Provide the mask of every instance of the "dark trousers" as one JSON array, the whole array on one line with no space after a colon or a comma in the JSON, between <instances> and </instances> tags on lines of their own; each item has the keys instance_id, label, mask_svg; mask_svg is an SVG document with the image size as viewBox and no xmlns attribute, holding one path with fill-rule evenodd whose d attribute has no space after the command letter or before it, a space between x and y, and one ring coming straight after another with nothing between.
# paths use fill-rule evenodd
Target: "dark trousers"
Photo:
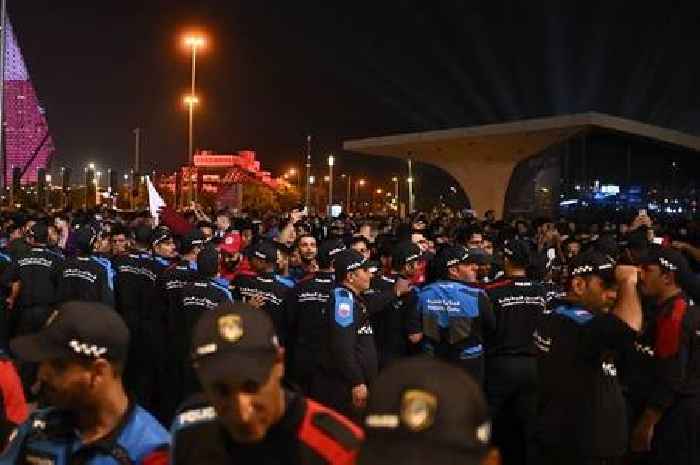
<instances>
[{"instance_id":1,"label":"dark trousers","mask_svg":"<svg viewBox=\"0 0 700 465\"><path fill-rule=\"evenodd\" d=\"M32 307L19 307L12 310L12 333L12 337L20 336L30 334L37 332L43 328L50 314L49 306L34 306ZM20 362L18 366L18 372L25 393L25 397L30 401L35 399L35 395L31 389L37 380L38 364L27 362Z\"/></svg>"},{"instance_id":2,"label":"dark trousers","mask_svg":"<svg viewBox=\"0 0 700 465\"><path fill-rule=\"evenodd\" d=\"M535 357L519 356L498 356L486 358L486 377L485 390L493 423L493 442L501 451L504 465L536 464L535 432L537 401L537 363Z\"/></svg>"},{"instance_id":3,"label":"dark trousers","mask_svg":"<svg viewBox=\"0 0 700 465\"><path fill-rule=\"evenodd\" d=\"M652 449L649 453L641 454L630 454L627 463L631 465L683 465L700 464L700 398L694 397L681 398L665 411L663 416L655 428L652 443ZM636 424L631 424L632 430Z\"/></svg>"}]
</instances>

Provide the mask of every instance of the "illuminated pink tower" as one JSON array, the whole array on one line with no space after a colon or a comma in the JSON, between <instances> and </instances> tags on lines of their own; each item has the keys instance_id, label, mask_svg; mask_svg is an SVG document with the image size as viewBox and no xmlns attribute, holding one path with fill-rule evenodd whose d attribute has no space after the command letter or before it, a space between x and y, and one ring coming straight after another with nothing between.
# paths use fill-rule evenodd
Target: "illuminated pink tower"
<instances>
[{"instance_id":1,"label":"illuminated pink tower","mask_svg":"<svg viewBox=\"0 0 700 465\"><path fill-rule=\"evenodd\" d=\"M4 98L5 122L4 143L6 156L3 164L5 185L9 183L12 178L12 167L19 167L22 173L21 182L26 184L36 182L38 168L46 168L54 152L54 148L43 109L39 103L37 95L33 87L15 35L8 17L6 23L6 33L4 83Z\"/></svg>"}]
</instances>

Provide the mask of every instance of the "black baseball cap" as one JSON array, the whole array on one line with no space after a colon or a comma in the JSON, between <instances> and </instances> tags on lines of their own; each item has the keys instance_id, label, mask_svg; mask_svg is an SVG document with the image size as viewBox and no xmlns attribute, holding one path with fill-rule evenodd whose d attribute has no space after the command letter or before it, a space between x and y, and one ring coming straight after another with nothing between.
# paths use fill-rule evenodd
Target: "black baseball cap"
<instances>
[{"instance_id":1,"label":"black baseball cap","mask_svg":"<svg viewBox=\"0 0 700 465\"><path fill-rule=\"evenodd\" d=\"M479 248L469 248L466 252L466 257L463 262L470 264L485 265L491 263L491 257L483 249Z\"/></svg>"},{"instance_id":2,"label":"black baseball cap","mask_svg":"<svg viewBox=\"0 0 700 465\"><path fill-rule=\"evenodd\" d=\"M318 256L319 266L322 268L329 268L331 265L336 255L343 251L347 249L343 241L339 239L329 239L321 243L318 249Z\"/></svg>"},{"instance_id":3,"label":"black baseball cap","mask_svg":"<svg viewBox=\"0 0 700 465\"><path fill-rule=\"evenodd\" d=\"M451 267L464 262L469 258L469 254L465 248L457 245L458 246L446 246L440 249L436 257L436 264L438 268L444 271Z\"/></svg>"},{"instance_id":4,"label":"black baseball cap","mask_svg":"<svg viewBox=\"0 0 700 465\"><path fill-rule=\"evenodd\" d=\"M193 228L183 236L180 246L180 253L185 254L191 252L195 247L202 246L205 242L205 238L202 232L199 228Z\"/></svg>"},{"instance_id":5,"label":"black baseball cap","mask_svg":"<svg viewBox=\"0 0 700 465\"><path fill-rule=\"evenodd\" d=\"M214 277L218 272L220 259L218 250L213 246L205 246L197 255L197 270L203 277Z\"/></svg>"},{"instance_id":6,"label":"black baseball cap","mask_svg":"<svg viewBox=\"0 0 700 465\"><path fill-rule=\"evenodd\" d=\"M278 249L277 245L272 242L267 240L262 240L264 241L260 241L251 247L249 254L250 258L257 258L266 262L273 263L277 263L277 253Z\"/></svg>"},{"instance_id":7,"label":"black baseball cap","mask_svg":"<svg viewBox=\"0 0 700 465\"><path fill-rule=\"evenodd\" d=\"M48 241L48 226L46 222L40 221L32 225L29 231L29 236L33 238L37 243L44 244Z\"/></svg>"},{"instance_id":8,"label":"black baseball cap","mask_svg":"<svg viewBox=\"0 0 700 465\"><path fill-rule=\"evenodd\" d=\"M397 269L409 263L420 260L424 257L423 253L418 245L409 241L404 241L399 243L393 248L391 256L392 258L392 266Z\"/></svg>"},{"instance_id":9,"label":"black baseball cap","mask_svg":"<svg viewBox=\"0 0 700 465\"><path fill-rule=\"evenodd\" d=\"M507 257L508 261L517 266L526 267L530 265L531 259L531 253L529 245L525 241L513 239L514 240L508 240L504 243L503 252L506 257Z\"/></svg>"},{"instance_id":10,"label":"black baseball cap","mask_svg":"<svg viewBox=\"0 0 700 465\"><path fill-rule=\"evenodd\" d=\"M245 303L226 302L220 305L214 310L203 314L194 328L192 346L192 355L193 365L202 382L215 382L223 379L232 380L242 383L249 381L264 385L278 356L279 345L272 322L267 314Z\"/></svg>"},{"instance_id":11,"label":"black baseball cap","mask_svg":"<svg viewBox=\"0 0 700 465\"><path fill-rule=\"evenodd\" d=\"M597 275L609 285L615 282L614 270L616 263L612 258L594 249L590 249L576 256L569 265L570 275L572 278L580 276L593 275Z\"/></svg>"},{"instance_id":12,"label":"black baseball cap","mask_svg":"<svg viewBox=\"0 0 700 465\"><path fill-rule=\"evenodd\" d=\"M359 457L359 465L390 465L403 464L412 465L437 464L478 464L488 448L491 430L486 402L479 386L468 374L456 367L431 358L418 357L401 360L384 370L369 389L370 395L364 421L366 439Z\"/></svg>"},{"instance_id":13,"label":"black baseball cap","mask_svg":"<svg viewBox=\"0 0 700 465\"><path fill-rule=\"evenodd\" d=\"M98 236L97 231L90 225L82 225L75 233L75 245L78 250L83 253L90 253L93 249L94 243Z\"/></svg>"},{"instance_id":14,"label":"black baseball cap","mask_svg":"<svg viewBox=\"0 0 700 465\"><path fill-rule=\"evenodd\" d=\"M645 254L641 255L640 262L641 265L658 265L662 270L670 272L683 273L689 270L689 266L687 261L683 255L678 251L668 247L663 247L655 245L649 247Z\"/></svg>"},{"instance_id":15,"label":"black baseball cap","mask_svg":"<svg viewBox=\"0 0 700 465\"><path fill-rule=\"evenodd\" d=\"M350 272L362 268L366 269L374 273L378 269L378 265L375 262L365 259L363 255L352 249L348 249L336 254L334 262L334 268L336 275L336 280L340 281Z\"/></svg>"},{"instance_id":16,"label":"black baseball cap","mask_svg":"<svg viewBox=\"0 0 700 465\"><path fill-rule=\"evenodd\" d=\"M152 240L152 246L154 247L159 244L166 241L173 239L173 235L170 229L164 226L160 226L154 230L151 238Z\"/></svg>"},{"instance_id":17,"label":"black baseball cap","mask_svg":"<svg viewBox=\"0 0 700 465\"><path fill-rule=\"evenodd\" d=\"M43 329L35 333L15 338L10 342L11 351L21 360L29 362L39 362L53 359L88 358L103 358L114 361L126 361L129 342L129 331L121 316L109 306L95 302L68 301L53 311Z\"/></svg>"}]
</instances>

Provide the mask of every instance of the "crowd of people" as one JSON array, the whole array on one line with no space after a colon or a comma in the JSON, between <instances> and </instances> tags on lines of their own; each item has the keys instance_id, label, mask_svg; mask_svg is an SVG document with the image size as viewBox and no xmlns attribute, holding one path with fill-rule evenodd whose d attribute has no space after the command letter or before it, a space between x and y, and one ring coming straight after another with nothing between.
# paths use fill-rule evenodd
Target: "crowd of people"
<instances>
[{"instance_id":1,"label":"crowd of people","mask_svg":"<svg viewBox=\"0 0 700 465\"><path fill-rule=\"evenodd\" d=\"M406 218L365 216L308 217L300 207L284 214L205 211L199 207L180 212L165 207L157 216L104 209L51 212L19 211L0 213L0 321L1 463L215 464L219 463L440 464L700 464L700 312L692 300L700 298L700 228L695 222L656 222L643 211L614 223L586 224L549 219L501 221L488 211L482 219L465 212L435 210Z\"/></svg>"}]
</instances>

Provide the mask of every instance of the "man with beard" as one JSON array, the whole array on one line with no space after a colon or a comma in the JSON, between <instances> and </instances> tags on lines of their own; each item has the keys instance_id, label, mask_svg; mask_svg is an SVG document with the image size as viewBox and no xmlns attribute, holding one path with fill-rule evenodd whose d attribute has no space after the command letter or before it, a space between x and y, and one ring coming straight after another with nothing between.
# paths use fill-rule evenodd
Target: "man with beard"
<instances>
[{"instance_id":1,"label":"man with beard","mask_svg":"<svg viewBox=\"0 0 700 465\"><path fill-rule=\"evenodd\" d=\"M128 463L144 465L163 464L167 458L169 434L149 413L129 400L122 385L121 376L126 359L129 336L128 329L117 313L102 304L83 302L67 302L52 313L46 325L40 332L14 339L11 343L12 350L21 359L40 364L38 379L41 384L41 398L46 408L37 411L17 429L11 442L0 457L0 464L49 463L59 465L75 463L89 464Z\"/></svg>"},{"instance_id":2,"label":"man with beard","mask_svg":"<svg viewBox=\"0 0 700 465\"><path fill-rule=\"evenodd\" d=\"M305 277L310 275L319 269L316 262L317 250L317 242L315 237L310 234L304 234L297 239L297 249L301 263L297 266L290 266L290 275L297 282Z\"/></svg>"},{"instance_id":3,"label":"man with beard","mask_svg":"<svg viewBox=\"0 0 700 465\"><path fill-rule=\"evenodd\" d=\"M314 398L313 380L320 367L321 356L327 348L325 342L325 338L327 334L328 316L327 304L334 284L334 277L333 260L336 255L346 249L341 240L335 239L322 242L319 248L317 261L320 269L309 278L303 280L295 286L288 299L287 310L288 343L286 349L288 376L308 394Z\"/></svg>"},{"instance_id":4,"label":"man with beard","mask_svg":"<svg viewBox=\"0 0 700 465\"><path fill-rule=\"evenodd\" d=\"M640 453L645 460L638 463L691 465L700 461L700 322L700 310L685 295L679 283L679 276L688 270L688 264L680 253L671 249L654 247L643 257L640 278L642 294L649 299L644 328L635 345L635 352L631 359L634 363L629 370L628 394L632 423L631 447L633 452Z\"/></svg>"},{"instance_id":5,"label":"man with beard","mask_svg":"<svg viewBox=\"0 0 700 465\"><path fill-rule=\"evenodd\" d=\"M175 465L224 464L313 464L353 464L363 436L360 429L338 413L311 400L283 384L284 368L284 354L277 341L272 323L265 313L241 303L228 303L204 314L195 327L192 348L192 360L206 397L196 396L188 401L172 426L174 440L170 462Z\"/></svg>"},{"instance_id":6,"label":"man with beard","mask_svg":"<svg viewBox=\"0 0 700 465\"><path fill-rule=\"evenodd\" d=\"M638 271L634 266L616 266L609 257L593 250L577 256L572 262L567 292L563 300L552 303L553 309L536 330L534 339L538 352L539 402L536 433L542 464L599 464L618 463L627 449L628 439L625 403L617 376L617 353L629 351L642 324L642 314L637 288Z\"/></svg>"}]
</instances>

